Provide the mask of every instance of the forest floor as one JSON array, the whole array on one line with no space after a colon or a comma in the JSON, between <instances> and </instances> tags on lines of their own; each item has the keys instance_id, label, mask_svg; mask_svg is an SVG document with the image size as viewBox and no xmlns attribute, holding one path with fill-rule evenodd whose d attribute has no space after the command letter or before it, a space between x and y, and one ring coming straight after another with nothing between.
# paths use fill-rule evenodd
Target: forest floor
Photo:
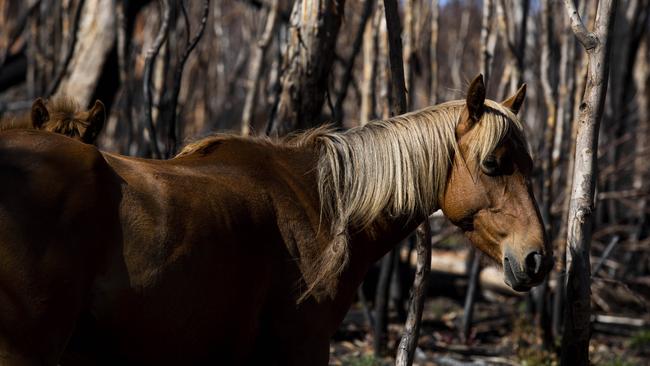
<instances>
[{"instance_id":1,"label":"forest floor","mask_svg":"<svg viewBox=\"0 0 650 366\"><path fill-rule=\"evenodd\" d=\"M463 312L462 304L455 300L445 297L429 298L425 304L421 334L414 364L419 366L440 365L523 365L527 366L540 365L558 365L556 353L543 350L541 338L534 330L533 319L527 314L525 297L513 298L505 298L489 302L478 302L475 311L473 331L468 343L462 343L459 338L459 324ZM372 336L360 305L354 305L330 345L330 365L343 366L377 366L392 365L403 327L398 320L396 314L391 314L391 322L389 327L388 356L379 358L372 355ZM590 355L593 364L615 366L650 365L650 330L635 330L614 335L595 331L592 336Z\"/></svg>"}]
</instances>

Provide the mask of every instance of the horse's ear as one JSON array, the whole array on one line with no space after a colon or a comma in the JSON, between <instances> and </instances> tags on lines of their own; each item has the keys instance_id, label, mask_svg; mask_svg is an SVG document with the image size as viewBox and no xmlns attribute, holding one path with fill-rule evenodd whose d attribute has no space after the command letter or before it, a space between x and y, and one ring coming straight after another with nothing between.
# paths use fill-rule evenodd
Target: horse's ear
<instances>
[{"instance_id":1,"label":"horse's ear","mask_svg":"<svg viewBox=\"0 0 650 366\"><path fill-rule=\"evenodd\" d=\"M525 99L526 93L526 88L528 87L524 83L517 91L516 93L507 99L500 103L510 109L513 113L517 114L522 106Z\"/></svg>"},{"instance_id":2,"label":"horse's ear","mask_svg":"<svg viewBox=\"0 0 650 366\"><path fill-rule=\"evenodd\" d=\"M35 129L41 129L44 123L49 120L49 113L42 98L39 97L33 102L31 112L31 118L32 124Z\"/></svg>"},{"instance_id":3,"label":"horse's ear","mask_svg":"<svg viewBox=\"0 0 650 366\"><path fill-rule=\"evenodd\" d=\"M82 138L83 141L87 143L94 143L102 129L106 118L105 109L104 105L100 100L96 100L93 107L89 112L87 120L88 126Z\"/></svg>"},{"instance_id":4,"label":"horse's ear","mask_svg":"<svg viewBox=\"0 0 650 366\"><path fill-rule=\"evenodd\" d=\"M481 117L483 113L484 109L484 104L486 95L486 91L483 79L483 75L479 73L473 80L470 85L467 93L466 102L469 115L473 122L477 122Z\"/></svg>"},{"instance_id":5,"label":"horse's ear","mask_svg":"<svg viewBox=\"0 0 650 366\"><path fill-rule=\"evenodd\" d=\"M466 98L466 107L469 115L467 119L461 121L456 128L456 133L459 138L470 130L480 119L484 111L484 105L486 92L482 74L478 74L472 81L469 87Z\"/></svg>"}]
</instances>

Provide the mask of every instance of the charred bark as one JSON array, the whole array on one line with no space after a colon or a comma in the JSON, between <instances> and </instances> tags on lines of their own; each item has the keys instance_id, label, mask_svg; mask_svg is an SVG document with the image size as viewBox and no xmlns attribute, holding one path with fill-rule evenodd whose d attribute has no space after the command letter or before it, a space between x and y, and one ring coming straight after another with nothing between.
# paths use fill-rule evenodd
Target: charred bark
<instances>
[{"instance_id":1,"label":"charred bark","mask_svg":"<svg viewBox=\"0 0 650 366\"><path fill-rule=\"evenodd\" d=\"M596 184L598 134L603 111L609 72L609 51L611 30L613 26L617 0L599 0L594 31L589 32L582 21L572 0L565 0L566 9L571 19L571 25L574 33L586 51L589 62L587 83L580 109L576 141L576 152L569 215L566 261L567 262L565 328L562 344L561 365L589 365L590 315L590 249L592 229L594 193Z\"/></svg>"},{"instance_id":2,"label":"charred bark","mask_svg":"<svg viewBox=\"0 0 650 366\"><path fill-rule=\"evenodd\" d=\"M345 2L341 0L297 0L294 5L291 16L289 42L283 57L283 68L284 72L281 78L281 92L276 112L270 122L271 126L270 130L273 135L284 135L296 129L303 129L311 127L318 123L328 85L328 80L334 57L334 51L341 22Z\"/></svg>"}]
</instances>

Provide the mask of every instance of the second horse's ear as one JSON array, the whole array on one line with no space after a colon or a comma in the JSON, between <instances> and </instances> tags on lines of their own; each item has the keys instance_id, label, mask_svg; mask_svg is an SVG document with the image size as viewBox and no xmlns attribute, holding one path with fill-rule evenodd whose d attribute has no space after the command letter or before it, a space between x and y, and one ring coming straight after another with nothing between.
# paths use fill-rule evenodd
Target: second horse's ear
<instances>
[{"instance_id":1,"label":"second horse's ear","mask_svg":"<svg viewBox=\"0 0 650 366\"><path fill-rule=\"evenodd\" d=\"M50 119L49 113L42 98L38 98L32 103L31 114L31 118L32 124L35 129L42 129L43 125Z\"/></svg>"},{"instance_id":2,"label":"second horse's ear","mask_svg":"<svg viewBox=\"0 0 650 366\"><path fill-rule=\"evenodd\" d=\"M82 141L88 143L94 143L102 129L105 122L106 115L105 112L105 108L102 102L98 100L96 100L94 105L89 112L86 122L89 124L82 138Z\"/></svg>"},{"instance_id":3,"label":"second horse's ear","mask_svg":"<svg viewBox=\"0 0 650 366\"><path fill-rule=\"evenodd\" d=\"M525 99L526 93L526 84L523 84L517 91L516 93L502 102L500 103L504 106L510 109L514 114L518 113Z\"/></svg>"}]
</instances>

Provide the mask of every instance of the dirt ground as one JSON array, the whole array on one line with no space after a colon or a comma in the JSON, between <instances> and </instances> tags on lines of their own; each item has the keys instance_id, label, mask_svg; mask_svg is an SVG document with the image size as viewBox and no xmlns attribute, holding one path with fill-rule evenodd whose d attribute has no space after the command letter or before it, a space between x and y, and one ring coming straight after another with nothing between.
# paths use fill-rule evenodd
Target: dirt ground
<instances>
[{"instance_id":1,"label":"dirt ground","mask_svg":"<svg viewBox=\"0 0 650 366\"><path fill-rule=\"evenodd\" d=\"M460 341L458 328L462 311L462 304L449 298L440 297L427 300L425 304L421 334L414 364L419 366L440 365L458 366L463 365L558 365L558 360L554 352L544 351L541 345L541 337L534 331L533 320L527 313L525 298L504 298L494 302L479 302L476 307L472 335L466 344ZM359 304L351 310L330 345L330 365L343 366L374 366L393 365L395 352L403 327L392 313L389 329L389 353L381 358L374 357L372 349L372 335ZM597 330L592 333L591 358L593 364L615 366L650 365L650 330L634 329L617 332L621 334L607 334ZM556 347L561 343L556 340Z\"/></svg>"}]
</instances>

